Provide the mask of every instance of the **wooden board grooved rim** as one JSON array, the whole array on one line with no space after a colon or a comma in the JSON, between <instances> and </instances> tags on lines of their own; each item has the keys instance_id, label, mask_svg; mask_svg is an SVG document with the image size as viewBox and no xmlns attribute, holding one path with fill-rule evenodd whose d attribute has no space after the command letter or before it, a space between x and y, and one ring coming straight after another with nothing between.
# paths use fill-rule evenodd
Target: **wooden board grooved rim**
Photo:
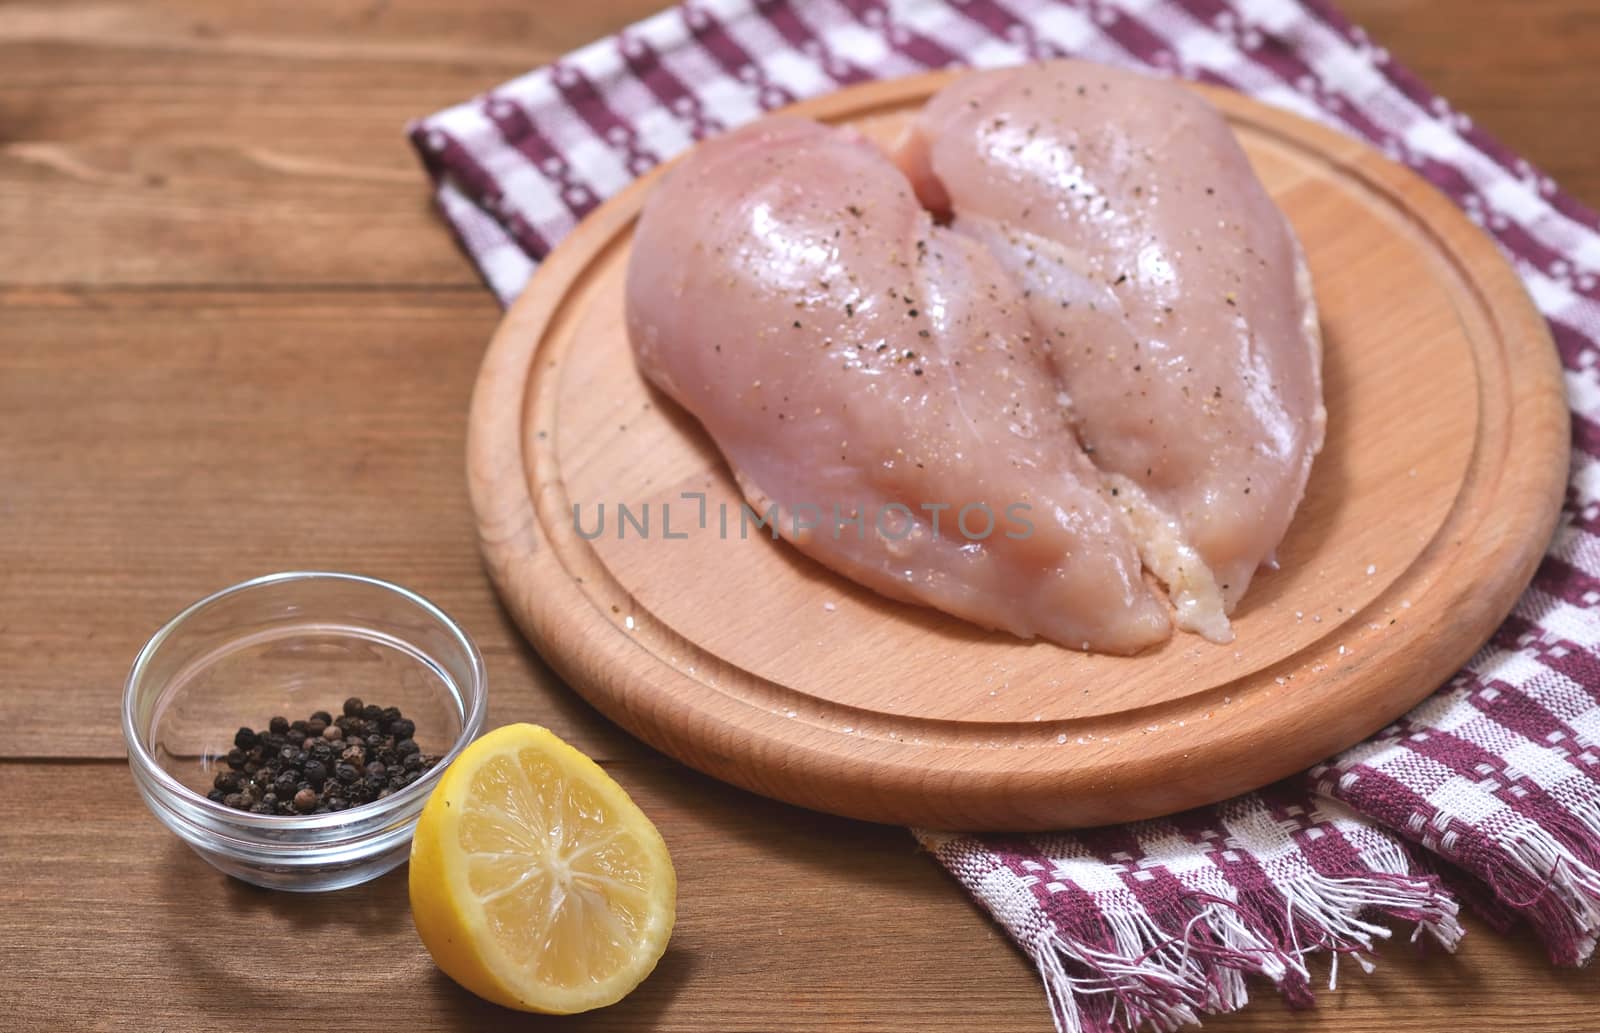
<instances>
[{"instance_id":1,"label":"wooden board grooved rim","mask_svg":"<svg viewBox=\"0 0 1600 1033\"><path fill-rule=\"evenodd\" d=\"M1226 91L1197 87L1230 118L1263 178L1297 227L1313 266L1326 337L1330 440L1284 548L1284 570L1261 578L1239 613L1237 643L1219 648L1183 636L1142 658L1090 657L981 632L933 612L878 599L776 543L691 536L689 543L580 537L571 506L614 500L672 510L685 487L727 504L738 496L724 465L692 421L649 391L633 368L620 316L620 284L633 220L658 173L652 173L597 210L548 258L494 336L475 391L469 434L469 478L486 562L509 609L551 666L602 712L651 744L717 777L802 805L861 818L955 828L1049 828L1127 820L1214 801L1300 770L1385 726L1456 670L1504 618L1537 565L1554 524L1566 479L1568 426L1560 369L1544 323L1496 248L1440 193L1358 141ZM888 136L951 72L861 86L796 106L796 112Z\"/></svg>"}]
</instances>

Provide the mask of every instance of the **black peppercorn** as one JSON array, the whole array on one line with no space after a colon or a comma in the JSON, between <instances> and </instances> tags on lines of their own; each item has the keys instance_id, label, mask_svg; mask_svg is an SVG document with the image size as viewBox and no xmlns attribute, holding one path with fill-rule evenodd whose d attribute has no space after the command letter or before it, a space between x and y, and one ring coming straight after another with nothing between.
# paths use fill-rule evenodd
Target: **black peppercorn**
<instances>
[{"instance_id":1,"label":"black peppercorn","mask_svg":"<svg viewBox=\"0 0 1600 1033\"><path fill-rule=\"evenodd\" d=\"M239 727L227 756L228 770L215 770L208 798L231 808L263 814L290 815L339 811L385 797L413 783L438 759L422 753L414 739L415 725L396 707L381 708L351 697L338 718L319 710L303 721L275 715L261 732Z\"/></svg>"}]
</instances>

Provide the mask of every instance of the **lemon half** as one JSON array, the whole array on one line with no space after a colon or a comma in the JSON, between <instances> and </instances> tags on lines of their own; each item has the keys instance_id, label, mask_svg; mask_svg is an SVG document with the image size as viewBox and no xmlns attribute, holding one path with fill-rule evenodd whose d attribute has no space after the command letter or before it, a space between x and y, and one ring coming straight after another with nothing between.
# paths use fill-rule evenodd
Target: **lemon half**
<instances>
[{"instance_id":1,"label":"lemon half","mask_svg":"<svg viewBox=\"0 0 1600 1033\"><path fill-rule=\"evenodd\" d=\"M526 1011L567 1014L609 1005L629 993L652 971L666 947L675 919L676 877L667 849L657 829L614 780L590 759L541 726L518 724L501 727L473 743L448 767L420 817L412 844L409 884L413 916L420 937L441 969L468 990L500 1005Z\"/></svg>"}]
</instances>

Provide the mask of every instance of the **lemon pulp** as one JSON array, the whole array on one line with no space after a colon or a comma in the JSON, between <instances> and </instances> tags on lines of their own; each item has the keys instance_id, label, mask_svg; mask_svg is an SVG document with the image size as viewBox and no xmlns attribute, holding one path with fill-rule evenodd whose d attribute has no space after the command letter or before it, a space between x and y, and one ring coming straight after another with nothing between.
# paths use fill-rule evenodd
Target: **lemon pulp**
<instances>
[{"instance_id":1,"label":"lemon pulp","mask_svg":"<svg viewBox=\"0 0 1600 1033\"><path fill-rule=\"evenodd\" d=\"M613 1003L633 989L654 967L665 948L675 916L676 876L658 831L621 788L592 761L548 731L533 725L510 725L482 737L451 764L424 810L413 841L410 881L413 915L421 938L441 968L469 990L502 1005L529 1011L572 1013Z\"/></svg>"}]
</instances>

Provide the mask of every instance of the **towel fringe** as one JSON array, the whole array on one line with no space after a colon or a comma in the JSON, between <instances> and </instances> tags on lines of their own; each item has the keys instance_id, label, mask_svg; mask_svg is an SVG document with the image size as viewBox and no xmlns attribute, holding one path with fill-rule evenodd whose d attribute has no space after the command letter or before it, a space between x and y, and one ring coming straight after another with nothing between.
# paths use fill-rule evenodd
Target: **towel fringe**
<instances>
[{"instance_id":1,"label":"towel fringe","mask_svg":"<svg viewBox=\"0 0 1600 1033\"><path fill-rule=\"evenodd\" d=\"M1194 908L1180 936L1168 935L1143 911L1102 912L1104 930L1111 940L1110 948L1054 929L1037 937L1027 949L1043 980L1059 1033L1112 1033L1144 1027L1159 1033L1171 1033L1186 1024L1197 1024L1203 1014L1237 1011L1248 1002L1247 976L1268 978L1296 1004L1311 1004L1310 979L1305 960L1315 951L1328 950L1333 958L1330 987L1336 982L1338 956L1348 954L1367 972L1376 942L1392 935L1388 928L1369 919L1376 915L1417 923L1416 936L1425 933L1448 950L1454 950L1464 932L1457 919L1457 904L1434 876L1412 874L1404 868L1343 878L1311 873L1279 886L1274 904L1259 900L1191 897L1185 902Z\"/></svg>"},{"instance_id":2,"label":"towel fringe","mask_svg":"<svg viewBox=\"0 0 1600 1033\"><path fill-rule=\"evenodd\" d=\"M1585 801L1574 803L1548 817L1550 828L1525 819L1493 834L1500 851L1482 874L1499 901L1522 913L1540 929L1553 962L1576 967L1587 963L1594 953L1600 933L1600 806ZM1470 859L1462 858L1470 870L1476 870Z\"/></svg>"}]
</instances>

